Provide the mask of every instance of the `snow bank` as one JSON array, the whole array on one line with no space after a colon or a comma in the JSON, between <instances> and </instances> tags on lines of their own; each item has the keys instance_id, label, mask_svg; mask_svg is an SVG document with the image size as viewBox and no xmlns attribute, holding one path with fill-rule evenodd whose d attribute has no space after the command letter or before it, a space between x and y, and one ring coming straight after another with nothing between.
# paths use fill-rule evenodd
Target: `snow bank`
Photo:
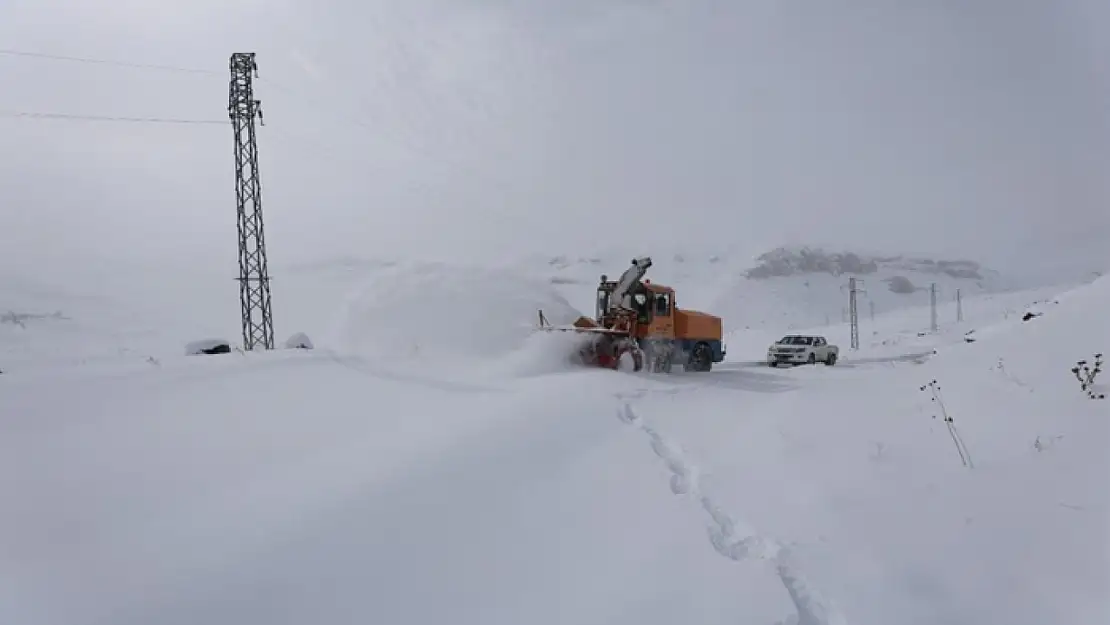
<instances>
[{"instance_id":1,"label":"snow bank","mask_svg":"<svg viewBox=\"0 0 1110 625\"><path fill-rule=\"evenodd\" d=\"M516 275L512 271L440 264L403 265L381 272L349 297L332 341L334 348L370 358L435 367L445 365L468 366L501 359L526 348L535 356L561 342L556 338L532 338L538 325L538 311L542 309L548 320L555 325L568 324L581 315L548 282Z\"/></svg>"},{"instance_id":2,"label":"snow bank","mask_svg":"<svg viewBox=\"0 0 1110 625\"><path fill-rule=\"evenodd\" d=\"M782 542L793 544L804 571L841 608L849 623L931 624L940 622L1021 624L1110 622L1105 530L1110 513L1105 477L1110 471L1110 400L1087 399L1070 370L1076 360L1109 350L1110 281L1103 279L1037 305L1043 315L1024 323L1019 314L982 324L983 338L971 344L955 339L923 364L893 361L842 365L781 371L746 370L728 382L748 392L736 396L724 383L677 397L654 392L637 409L646 421L698 461L705 472L704 493ZM942 417L949 414L973 460L970 468L961 462ZM939 384L943 408L923 386L934 380Z\"/></svg>"},{"instance_id":3,"label":"snow bank","mask_svg":"<svg viewBox=\"0 0 1110 625\"><path fill-rule=\"evenodd\" d=\"M1050 298L1031 303L1028 309L1039 314L1025 321L1022 315L1012 315L976 329L973 335L977 340L965 349L943 349L937 360L943 364L980 366L994 364L1000 359L1013 362L1017 366L1033 367L1039 371L1047 367L1053 367L1064 373L1080 359L1090 360L1095 352L1110 353L1110 323L1106 320L1110 308L1110 278L1104 277L1093 282Z\"/></svg>"},{"instance_id":4,"label":"snow bank","mask_svg":"<svg viewBox=\"0 0 1110 625\"><path fill-rule=\"evenodd\" d=\"M285 348L290 349L314 349L314 344L308 336L302 332L297 332L289 337L284 344Z\"/></svg>"}]
</instances>

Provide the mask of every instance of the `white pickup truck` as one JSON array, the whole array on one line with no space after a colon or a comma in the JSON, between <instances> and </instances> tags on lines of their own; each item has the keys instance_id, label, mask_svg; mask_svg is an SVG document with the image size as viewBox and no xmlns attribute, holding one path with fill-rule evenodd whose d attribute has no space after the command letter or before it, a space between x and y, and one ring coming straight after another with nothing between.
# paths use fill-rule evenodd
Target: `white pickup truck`
<instances>
[{"instance_id":1,"label":"white pickup truck","mask_svg":"<svg viewBox=\"0 0 1110 625\"><path fill-rule=\"evenodd\" d=\"M838 346L829 344L824 336L794 335L787 335L782 338L772 345L768 350L766 359L768 366L774 367L780 364L815 364L820 361L829 366L834 365L838 358L839 352Z\"/></svg>"}]
</instances>

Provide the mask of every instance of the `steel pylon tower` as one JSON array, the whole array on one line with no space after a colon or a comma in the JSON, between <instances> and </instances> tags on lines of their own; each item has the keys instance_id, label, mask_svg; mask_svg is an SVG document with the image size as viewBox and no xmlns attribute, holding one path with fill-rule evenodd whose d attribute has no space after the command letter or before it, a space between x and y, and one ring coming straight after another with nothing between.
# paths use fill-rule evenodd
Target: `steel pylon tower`
<instances>
[{"instance_id":1,"label":"steel pylon tower","mask_svg":"<svg viewBox=\"0 0 1110 625\"><path fill-rule=\"evenodd\" d=\"M268 268L265 244L255 118L262 122L261 102L254 97L252 79L257 72L255 53L235 53L230 56L229 116L233 127L239 245L239 275L243 341L245 350L252 350L257 346L272 350L274 343Z\"/></svg>"}]
</instances>

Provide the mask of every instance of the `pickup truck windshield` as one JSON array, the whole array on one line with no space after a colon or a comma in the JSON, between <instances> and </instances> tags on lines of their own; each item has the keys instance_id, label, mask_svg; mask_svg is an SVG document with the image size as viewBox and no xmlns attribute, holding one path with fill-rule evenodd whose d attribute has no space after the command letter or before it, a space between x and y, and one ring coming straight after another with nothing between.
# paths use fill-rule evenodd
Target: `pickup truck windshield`
<instances>
[{"instance_id":1,"label":"pickup truck windshield","mask_svg":"<svg viewBox=\"0 0 1110 625\"><path fill-rule=\"evenodd\" d=\"M787 336L780 339L779 344L792 345L811 345L813 342L813 337L797 336Z\"/></svg>"}]
</instances>

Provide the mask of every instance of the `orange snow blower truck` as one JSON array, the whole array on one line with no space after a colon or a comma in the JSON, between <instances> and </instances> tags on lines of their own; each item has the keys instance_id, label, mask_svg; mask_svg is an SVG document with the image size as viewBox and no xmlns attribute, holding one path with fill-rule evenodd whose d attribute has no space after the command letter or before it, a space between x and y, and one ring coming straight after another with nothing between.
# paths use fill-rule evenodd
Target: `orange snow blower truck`
<instances>
[{"instance_id":1,"label":"orange snow blower truck","mask_svg":"<svg viewBox=\"0 0 1110 625\"><path fill-rule=\"evenodd\" d=\"M640 371L646 365L654 372L670 372L673 364L682 364L686 371L709 372L713 364L723 361L726 352L722 339L722 322L720 317L698 311L678 309L673 288L642 280L652 262L650 256L632 260L632 266L615 282L602 275L597 292L595 318L581 317L568 327L550 325L540 310L540 328L549 331L569 331L592 335L579 353L585 364L618 370L624 355L631 356L633 371Z\"/></svg>"}]
</instances>

